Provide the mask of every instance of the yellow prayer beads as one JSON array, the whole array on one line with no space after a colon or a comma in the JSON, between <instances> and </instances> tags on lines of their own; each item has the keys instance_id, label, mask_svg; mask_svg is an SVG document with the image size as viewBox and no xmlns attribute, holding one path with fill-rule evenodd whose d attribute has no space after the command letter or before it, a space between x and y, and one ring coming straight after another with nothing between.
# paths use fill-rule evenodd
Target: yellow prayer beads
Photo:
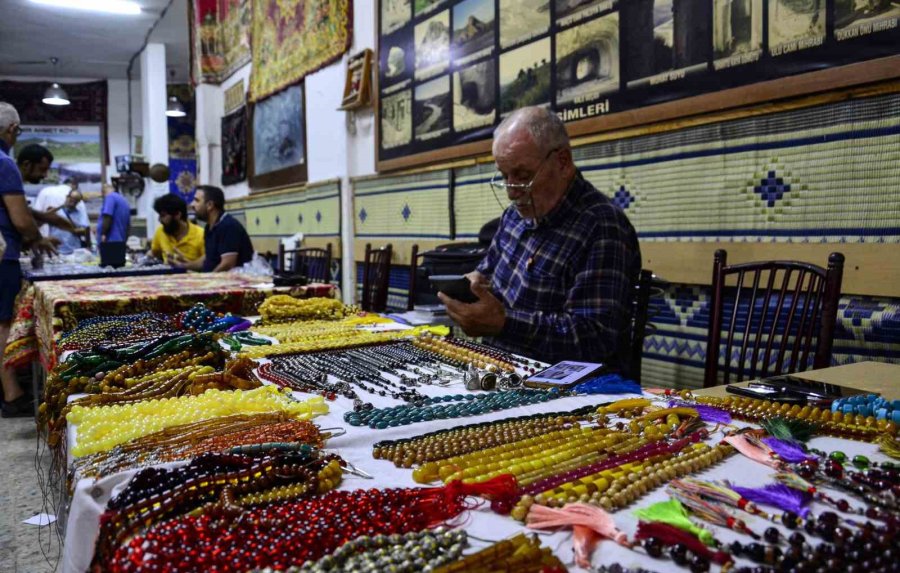
<instances>
[{"instance_id":1,"label":"yellow prayer beads","mask_svg":"<svg viewBox=\"0 0 900 573\"><path fill-rule=\"evenodd\" d=\"M67 417L69 424L77 425L76 443L72 450L75 457L109 450L120 444L170 427L223 416L269 412L284 412L297 420L307 420L327 412L328 408L321 396L316 396L304 401L297 401L272 386L263 386L249 391L230 391L210 390L198 396L158 399L122 405L87 408L75 405Z\"/></svg>"},{"instance_id":2,"label":"yellow prayer beads","mask_svg":"<svg viewBox=\"0 0 900 573\"><path fill-rule=\"evenodd\" d=\"M269 297L261 304L258 309L263 321L278 321L304 319L339 319L360 312L356 307L344 305L341 301L329 298L317 298L299 299L286 295L274 295Z\"/></svg>"},{"instance_id":3,"label":"yellow prayer beads","mask_svg":"<svg viewBox=\"0 0 900 573\"><path fill-rule=\"evenodd\" d=\"M322 339L311 338L285 344L266 346L247 347L240 353L240 357L259 358L270 356L340 349L386 342L409 336L413 333L413 330L378 332L359 331L349 331L344 335L332 338Z\"/></svg>"}]
</instances>

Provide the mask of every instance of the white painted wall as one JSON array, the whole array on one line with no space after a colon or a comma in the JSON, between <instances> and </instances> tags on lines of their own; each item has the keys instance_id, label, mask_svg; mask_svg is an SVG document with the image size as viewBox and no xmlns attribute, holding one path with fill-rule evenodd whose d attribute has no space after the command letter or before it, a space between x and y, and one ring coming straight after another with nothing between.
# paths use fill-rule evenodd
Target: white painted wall
<instances>
[{"instance_id":1,"label":"white painted wall","mask_svg":"<svg viewBox=\"0 0 900 573\"><path fill-rule=\"evenodd\" d=\"M114 156L119 155L129 154L131 148L128 138L128 99L127 80L108 80L107 140L110 157L107 158L107 179L115 174ZM133 134L138 135L142 134L140 84L140 80L132 80L132 100ZM99 79L83 78L19 76L0 76L0 80L6 80L26 82L55 81L64 84L97 81Z\"/></svg>"}]
</instances>

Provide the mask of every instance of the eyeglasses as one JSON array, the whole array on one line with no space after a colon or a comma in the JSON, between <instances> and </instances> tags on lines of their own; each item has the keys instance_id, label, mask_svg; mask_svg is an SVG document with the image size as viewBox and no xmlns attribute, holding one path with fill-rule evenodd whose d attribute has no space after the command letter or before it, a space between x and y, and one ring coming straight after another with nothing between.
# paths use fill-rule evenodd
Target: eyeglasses
<instances>
[{"instance_id":1,"label":"eyeglasses","mask_svg":"<svg viewBox=\"0 0 900 573\"><path fill-rule=\"evenodd\" d=\"M13 132L16 137L20 136L23 132L22 128L18 125L16 125Z\"/></svg>"},{"instance_id":2,"label":"eyeglasses","mask_svg":"<svg viewBox=\"0 0 900 573\"><path fill-rule=\"evenodd\" d=\"M506 176L499 171L495 172L490 182L491 187L495 190L500 191L506 191L510 190L519 191L529 191L533 185L542 168L553 153L557 152L561 148L555 148L550 150L540 164L531 180L527 183L522 184L512 183L507 183Z\"/></svg>"}]
</instances>

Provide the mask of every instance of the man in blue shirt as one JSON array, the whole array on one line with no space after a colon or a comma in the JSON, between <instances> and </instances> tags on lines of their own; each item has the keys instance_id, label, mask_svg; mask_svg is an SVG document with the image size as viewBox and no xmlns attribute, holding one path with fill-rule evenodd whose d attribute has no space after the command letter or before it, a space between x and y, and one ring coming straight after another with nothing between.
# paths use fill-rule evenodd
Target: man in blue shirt
<instances>
[{"instance_id":1,"label":"man in blue shirt","mask_svg":"<svg viewBox=\"0 0 900 573\"><path fill-rule=\"evenodd\" d=\"M185 268L207 272L224 272L249 262L253 255L253 247L249 236L241 223L224 211L225 200L223 191L217 187L205 185L197 187L191 206L198 219L207 222L204 233L205 257L192 261L180 260L176 264Z\"/></svg>"},{"instance_id":2,"label":"man in blue shirt","mask_svg":"<svg viewBox=\"0 0 900 573\"><path fill-rule=\"evenodd\" d=\"M565 360L604 362L613 367L623 366L634 286L642 264L636 233L624 212L584 179L573 162L572 151L564 124L554 113L539 107L527 107L513 113L494 131L493 154L499 171L490 184L505 193L512 204L504 211L498 230L482 262L469 277L477 302L466 304L439 293L439 297L447 306L448 315L470 336L487 336L490 343L506 350L553 363Z\"/></svg>"},{"instance_id":3,"label":"man in blue shirt","mask_svg":"<svg viewBox=\"0 0 900 573\"><path fill-rule=\"evenodd\" d=\"M49 236L59 239L60 243L58 249L61 254L70 254L77 249L90 246L90 234L89 230L90 222L85 211L78 208L83 199L81 192L77 189L72 189L68 194L64 203L55 210L72 223L75 231L71 231L54 226L50 226Z\"/></svg>"},{"instance_id":4,"label":"man in blue shirt","mask_svg":"<svg viewBox=\"0 0 900 573\"><path fill-rule=\"evenodd\" d=\"M9 154L21 133L19 116L14 107L7 103L0 101L0 231L6 244L6 248L0 261L0 357L4 355L14 310L15 299L21 287L21 272L19 257L23 248L32 248L50 253L54 252L52 241L42 238L26 202L20 166L31 182L39 182L49 169L52 157L43 156L35 160L29 157L20 157L18 167ZM12 370L4 367L0 361L0 382L2 382L3 398L0 408L3 417L27 416L33 414L32 400L19 385ZM48 150L41 148L48 155Z\"/></svg>"},{"instance_id":5,"label":"man in blue shirt","mask_svg":"<svg viewBox=\"0 0 900 573\"><path fill-rule=\"evenodd\" d=\"M127 241L130 224L130 207L127 201L112 185L104 184L102 188L102 193L104 198L97 229L98 243L113 242L123 242Z\"/></svg>"}]
</instances>

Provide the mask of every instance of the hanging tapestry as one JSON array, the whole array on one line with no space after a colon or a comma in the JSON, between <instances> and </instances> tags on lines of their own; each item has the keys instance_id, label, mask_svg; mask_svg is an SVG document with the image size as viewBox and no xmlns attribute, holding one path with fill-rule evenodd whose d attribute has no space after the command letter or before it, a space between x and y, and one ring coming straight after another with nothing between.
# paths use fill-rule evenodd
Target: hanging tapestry
<instances>
[{"instance_id":1,"label":"hanging tapestry","mask_svg":"<svg viewBox=\"0 0 900 573\"><path fill-rule=\"evenodd\" d=\"M106 80L89 82L60 84L69 96L70 104L65 106L50 106L42 103L43 94L51 84L45 81L35 82L0 81L0 101L4 101L14 106L19 114L22 124L100 123L103 127L103 133L107 133L107 106L108 86ZM106 140L104 140L105 156L110 157Z\"/></svg>"},{"instance_id":2,"label":"hanging tapestry","mask_svg":"<svg viewBox=\"0 0 900 573\"><path fill-rule=\"evenodd\" d=\"M244 107L222 118L221 126L222 172L221 180L223 185L229 185L241 182L246 179L247 149L247 124L246 111Z\"/></svg>"},{"instance_id":3,"label":"hanging tapestry","mask_svg":"<svg viewBox=\"0 0 900 573\"><path fill-rule=\"evenodd\" d=\"M254 0L253 5L252 57L253 62L249 94L250 101L257 101L299 81L307 75L335 61L348 50L352 39L352 0Z\"/></svg>"},{"instance_id":4,"label":"hanging tapestry","mask_svg":"<svg viewBox=\"0 0 900 573\"><path fill-rule=\"evenodd\" d=\"M186 115L182 117L167 117L167 122L169 142L169 192L179 195L188 203L192 201L196 183L197 169L195 131L195 109L193 92L188 85L181 85L169 84L167 88L167 96L177 98L184 108Z\"/></svg>"},{"instance_id":5,"label":"hanging tapestry","mask_svg":"<svg viewBox=\"0 0 900 573\"><path fill-rule=\"evenodd\" d=\"M189 5L189 20L191 24L192 76L194 83L220 83L250 61L250 48L251 0L193 0Z\"/></svg>"}]
</instances>

